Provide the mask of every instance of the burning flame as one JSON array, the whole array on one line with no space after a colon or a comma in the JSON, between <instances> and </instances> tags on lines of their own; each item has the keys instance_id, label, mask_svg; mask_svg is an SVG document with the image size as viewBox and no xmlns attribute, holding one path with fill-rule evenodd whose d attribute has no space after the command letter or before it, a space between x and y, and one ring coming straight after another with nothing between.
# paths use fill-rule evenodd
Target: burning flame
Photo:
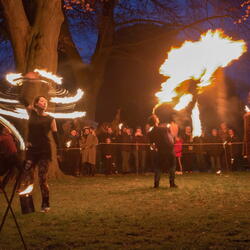
<instances>
[{"instance_id":1,"label":"burning flame","mask_svg":"<svg viewBox=\"0 0 250 250\"><path fill-rule=\"evenodd\" d=\"M79 101L82 97L84 93L81 89L78 89L76 95L72 97L52 97L50 100L50 102L57 103L61 103L65 104L72 103Z\"/></svg>"},{"instance_id":2,"label":"burning flame","mask_svg":"<svg viewBox=\"0 0 250 250\"><path fill-rule=\"evenodd\" d=\"M25 195L31 193L33 189L33 184L30 185L23 191L18 194L20 195Z\"/></svg>"},{"instance_id":3,"label":"burning flame","mask_svg":"<svg viewBox=\"0 0 250 250\"><path fill-rule=\"evenodd\" d=\"M160 68L160 73L169 78L162 84L162 88L160 92L156 93L160 104L167 102L172 102L174 97L178 97L182 101L176 87L180 87L183 82L187 80L200 80L196 85L196 89L197 93L201 93L201 89L211 84L212 76L219 67L226 67L231 62L239 58L246 50L246 43L242 40L235 41L230 37L226 36L222 30L218 30L212 31L210 30L201 36L200 40L195 42L187 41L179 48L173 48L168 54L168 58ZM181 107L185 107L185 105L181 105ZM177 109L180 106L176 105ZM191 97L184 97L187 98Z\"/></svg>"},{"instance_id":4,"label":"burning flame","mask_svg":"<svg viewBox=\"0 0 250 250\"><path fill-rule=\"evenodd\" d=\"M246 104L245 108L245 112L250 112L250 110Z\"/></svg>"},{"instance_id":5,"label":"burning flame","mask_svg":"<svg viewBox=\"0 0 250 250\"><path fill-rule=\"evenodd\" d=\"M62 77L59 77L55 75L50 72L48 72L44 70L39 69L35 69L34 72L36 72L40 74L42 76L55 82L58 84L62 84Z\"/></svg>"},{"instance_id":6,"label":"burning flame","mask_svg":"<svg viewBox=\"0 0 250 250\"><path fill-rule=\"evenodd\" d=\"M199 136L201 133L201 125L199 117L199 111L197 101L197 95L202 93L203 89L212 83L212 78L217 69L221 67L226 67L231 62L239 58L247 50L246 43L242 40L235 41L230 37L225 35L222 30L217 30L213 31L209 30L206 33L201 35L200 40L195 42L185 41L180 48L172 48L168 54L168 58L160 68L160 73L169 78L161 85L161 91L156 93L159 103L154 107L153 111L163 103L168 103L172 102L174 98L177 103L174 108L174 109L178 111L185 108L190 102L195 101L196 103L192 112L193 126L194 132L193 136ZM186 82L193 88L192 93L183 93L183 87L186 92L190 92L186 86ZM190 85L190 84L194 84L194 86Z\"/></svg>"},{"instance_id":7,"label":"burning flame","mask_svg":"<svg viewBox=\"0 0 250 250\"><path fill-rule=\"evenodd\" d=\"M71 145L72 141L68 141L67 143L66 141L66 146L68 149Z\"/></svg>"},{"instance_id":8,"label":"burning flame","mask_svg":"<svg viewBox=\"0 0 250 250\"><path fill-rule=\"evenodd\" d=\"M193 135L193 137L198 136L200 136L202 132L201 125L200 116L199 107L198 109L198 104L196 101L194 108L193 108L191 117L192 119Z\"/></svg>"},{"instance_id":9,"label":"burning flame","mask_svg":"<svg viewBox=\"0 0 250 250\"><path fill-rule=\"evenodd\" d=\"M185 108L193 99L193 98L192 94L186 94L182 96L181 95L179 102L174 108L175 110L179 111Z\"/></svg>"},{"instance_id":10,"label":"burning flame","mask_svg":"<svg viewBox=\"0 0 250 250\"><path fill-rule=\"evenodd\" d=\"M18 140L20 144L20 148L21 150L25 150L25 145L24 141L22 137L18 131L9 121L4 118L5 117L0 116L0 123L1 123L5 126L9 128L14 135L15 135Z\"/></svg>"}]
</instances>

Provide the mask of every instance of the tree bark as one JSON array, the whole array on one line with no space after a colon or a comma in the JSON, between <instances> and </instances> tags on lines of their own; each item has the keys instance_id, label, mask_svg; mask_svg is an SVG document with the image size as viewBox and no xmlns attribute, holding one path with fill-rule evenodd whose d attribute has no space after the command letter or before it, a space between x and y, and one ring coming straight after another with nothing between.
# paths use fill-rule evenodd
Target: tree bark
<instances>
[{"instance_id":1,"label":"tree bark","mask_svg":"<svg viewBox=\"0 0 250 250\"><path fill-rule=\"evenodd\" d=\"M98 39L95 52L92 58L90 69L90 75L89 79L90 84L87 88L86 98L87 100L87 108L88 118L95 119L95 115L96 105L97 100L100 89L103 83L104 74L106 66L110 53L111 53L114 40L115 26L114 17L113 15L116 2L115 0L105 1L103 5L102 15L100 16L99 25L99 30Z\"/></svg>"},{"instance_id":2,"label":"tree bark","mask_svg":"<svg viewBox=\"0 0 250 250\"><path fill-rule=\"evenodd\" d=\"M17 71L21 72L25 72L26 64L26 53L28 41L27 37L29 33L31 28L28 21L23 5L22 0L1 0L1 3L3 7L5 18L7 22L8 30L14 54L16 66Z\"/></svg>"}]
</instances>

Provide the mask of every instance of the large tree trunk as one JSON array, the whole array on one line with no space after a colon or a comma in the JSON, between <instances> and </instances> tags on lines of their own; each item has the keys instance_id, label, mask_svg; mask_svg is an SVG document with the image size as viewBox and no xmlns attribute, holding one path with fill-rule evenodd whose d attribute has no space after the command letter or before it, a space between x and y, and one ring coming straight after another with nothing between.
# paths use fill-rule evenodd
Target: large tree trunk
<instances>
[{"instance_id":1,"label":"large tree trunk","mask_svg":"<svg viewBox=\"0 0 250 250\"><path fill-rule=\"evenodd\" d=\"M7 22L10 39L13 48L15 59L17 72L25 73L34 71L34 69L45 69L55 74L57 70L57 53L58 39L62 22L63 22L63 16L61 4L61 0L35 0L31 3L35 6L34 22L30 25L22 0L0 0L3 7L5 17ZM38 95L47 95L49 89L42 83L35 82L37 83L28 83L23 85L20 98L26 102L24 103L32 103L34 97ZM53 161L52 163L54 176L60 173L54 151L53 152Z\"/></svg>"},{"instance_id":2,"label":"large tree trunk","mask_svg":"<svg viewBox=\"0 0 250 250\"><path fill-rule=\"evenodd\" d=\"M99 30L98 39L95 52L92 58L90 69L90 75L89 79L90 84L87 89L86 97L87 101L87 108L88 116L91 120L95 118L95 113L97 100L100 89L103 83L104 74L107 62L112 49L114 38L115 28L115 24L113 15L114 13L114 9L116 2L115 0L111 0L109 1L104 1L103 6L102 14L99 21Z\"/></svg>"}]
</instances>

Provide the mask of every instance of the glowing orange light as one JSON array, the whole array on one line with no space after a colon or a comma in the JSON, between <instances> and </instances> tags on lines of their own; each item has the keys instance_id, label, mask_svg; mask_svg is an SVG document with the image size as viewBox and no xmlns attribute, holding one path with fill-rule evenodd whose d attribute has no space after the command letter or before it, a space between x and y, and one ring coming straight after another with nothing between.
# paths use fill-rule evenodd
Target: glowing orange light
<instances>
[{"instance_id":1,"label":"glowing orange light","mask_svg":"<svg viewBox=\"0 0 250 250\"><path fill-rule=\"evenodd\" d=\"M200 80L196 87L198 92L203 88L211 84L212 76L219 67L226 67L231 62L239 58L246 50L246 43L242 40L235 41L230 37L226 36L222 30L217 30L213 31L209 30L205 34L201 35L200 40L195 42L185 41L180 48L173 48L168 54L168 58L160 68L160 73L169 78L161 86L161 91L156 93L160 104L166 102L168 103L173 101L173 98L178 97L180 100L180 93L178 93L177 88L180 87L183 82L187 80Z\"/></svg>"},{"instance_id":2,"label":"glowing orange light","mask_svg":"<svg viewBox=\"0 0 250 250\"><path fill-rule=\"evenodd\" d=\"M33 188L33 184L30 185L23 191L18 194L20 195L26 195L32 192Z\"/></svg>"}]
</instances>

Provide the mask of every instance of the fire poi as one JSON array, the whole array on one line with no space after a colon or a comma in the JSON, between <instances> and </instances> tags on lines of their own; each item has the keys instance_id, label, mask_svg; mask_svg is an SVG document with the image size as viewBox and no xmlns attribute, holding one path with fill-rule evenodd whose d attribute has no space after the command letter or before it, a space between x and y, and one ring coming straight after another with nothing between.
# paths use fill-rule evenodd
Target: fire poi
<instances>
[{"instance_id":1,"label":"fire poi","mask_svg":"<svg viewBox=\"0 0 250 250\"><path fill-rule=\"evenodd\" d=\"M86 112L78 111L72 111L75 105L82 97L84 93L81 89L77 89L75 96L69 96L68 91L64 89L60 86L62 83L62 78L44 70L39 69L35 69L34 72L31 72L32 80L36 85L36 80L50 86L56 83L56 87L52 87L53 91L51 91L49 101L52 103L56 104L55 111L57 112L46 112L51 116L57 119L72 119L82 117L86 115ZM12 86L5 92L0 92L0 123L7 127L11 130L18 140L20 144L20 149L23 150L25 149L24 142L23 138L13 125L6 119L2 116L8 116L16 118L26 120L30 118L26 110L23 106L19 101L19 96L12 92L12 88L18 88L23 85L23 81L27 80L27 76L20 73L10 73L6 75L7 82Z\"/></svg>"},{"instance_id":2,"label":"fire poi","mask_svg":"<svg viewBox=\"0 0 250 250\"><path fill-rule=\"evenodd\" d=\"M243 40L234 40L230 37L224 34L224 31L218 29L214 31L209 30L204 34L202 34L199 40L195 42L189 41L185 41L180 48L172 48L168 54L168 57L160 68L160 73L168 78L161 86L161 90L156 93L159 103L154 107L153 112L163 103L176 103L174 108L177 112L185 108L192 102L194 103L192 114L193 130L194 137L201 135L201 123L199 117L199 108L198 97L212 82L213 75L219 68L223 68L229 65L233 60L237 60L243 53L247 51L246 44ZM188 87L184 90L180 88L185 85L188 81L192 82L192 94Z\"/></svg>"}]
</instances>

